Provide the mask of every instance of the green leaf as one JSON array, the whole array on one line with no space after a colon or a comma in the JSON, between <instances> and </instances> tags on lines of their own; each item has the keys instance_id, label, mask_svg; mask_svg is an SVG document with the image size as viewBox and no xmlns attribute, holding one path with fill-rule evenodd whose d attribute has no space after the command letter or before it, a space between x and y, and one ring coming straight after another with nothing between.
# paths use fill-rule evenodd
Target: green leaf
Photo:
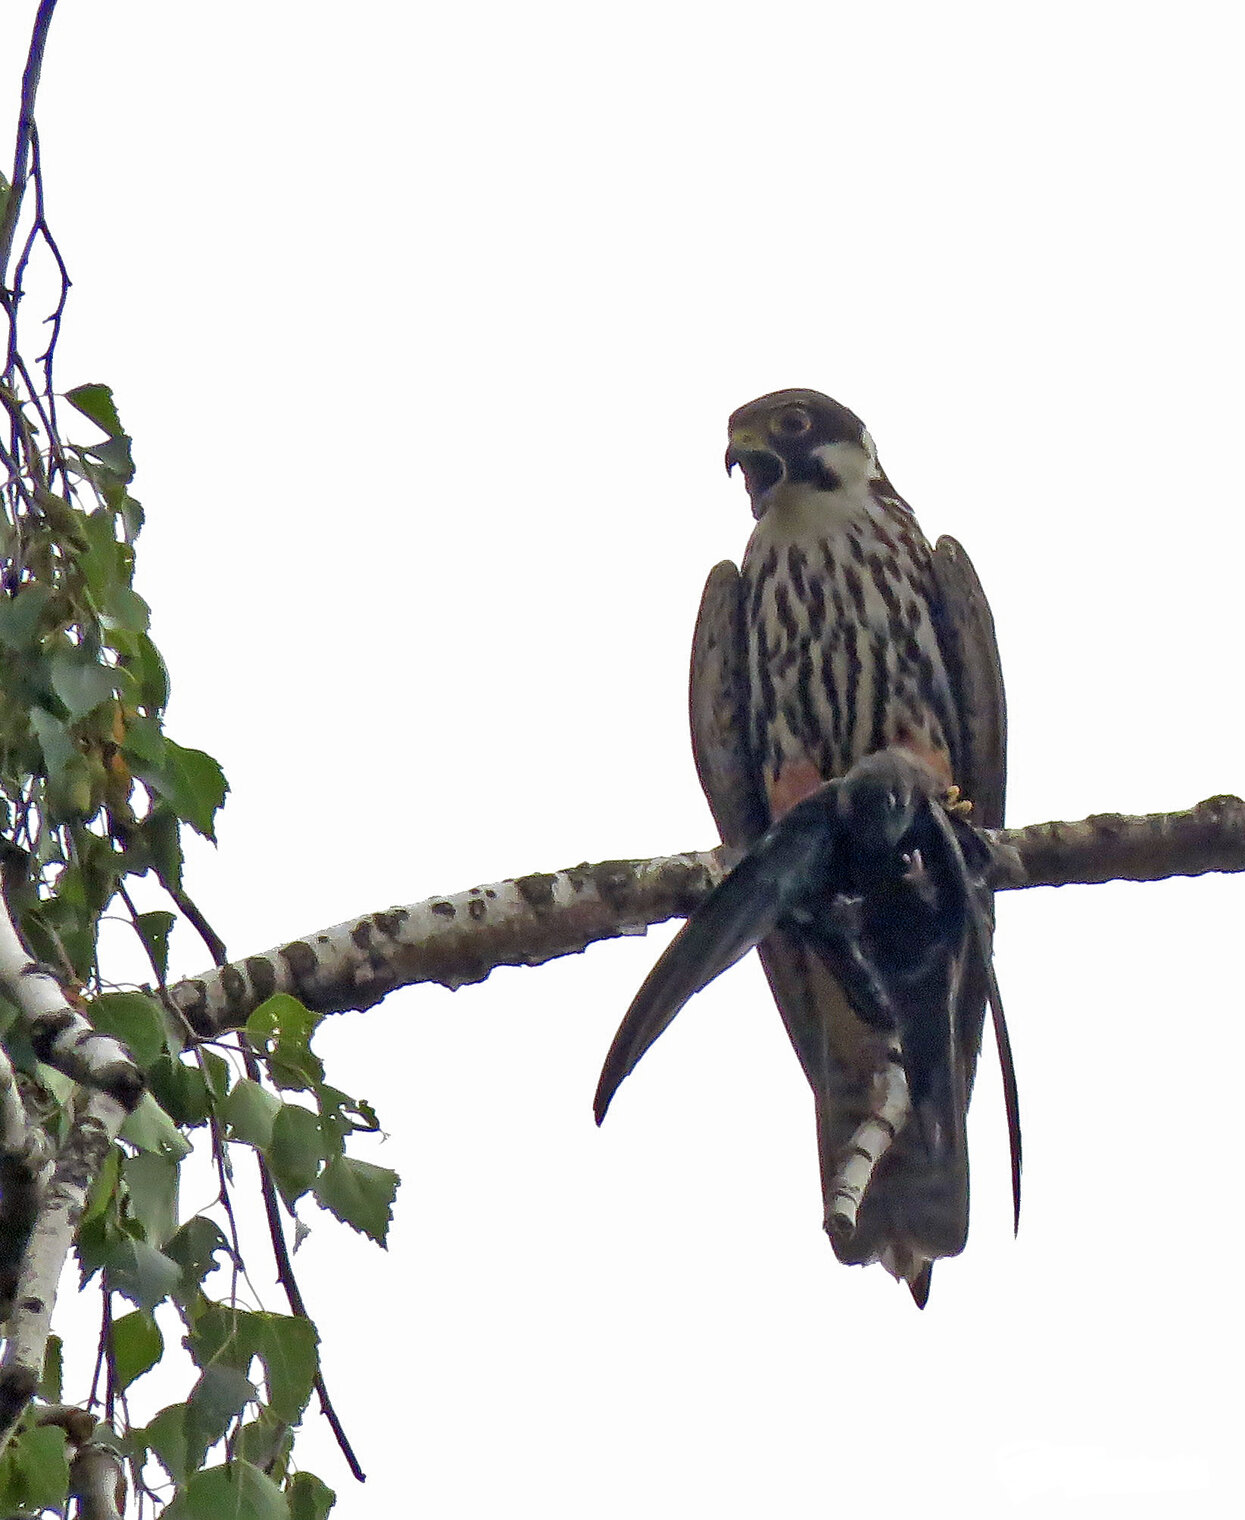
<instances>
[{"instance_id":1,"label":"green leaf","mask_svg":"<svg viewBox=\"0 0 1245 1520\"><path fill-rule=\"evenodd\" d=\"M229 1092L232 1069L229 1062L217 1052L201 1048L199 1054L206 1082L210 1091L218 1102L223 1102Z\"/></svg>"},{"instance_id":2,"label":"green leaf","mask_svg":"<svg viewBox=\"0 0 1245 1520\"><path fill-rule=\"evenodd\" d=\"M127 1116L120 1133L122 1138L142 1150L152 1152L178 1161L190 1153L192 1147L175 1122L150 1092L144 1092L133 1112Z\"/></svg>"},{"instance_id":3,"label":"green leaf","mask_svg":"<svg viewBox=\"0 0 1245 1520\"><path fill-rule=\"evenodd\" d=\"M275 1483L260 1470L244 1460L239 1459L227 1464L197 1473L164 1511L164 1520L289 1520L289 1510L284 1496Z\"/></svg>"},{"instance_id":4,"label":"green leaf","mask_svg":"<svg viewBox=\"0 0 1245 1520\"><path fill-rule=\"evenodd\" d=\"M65 399L77 410L93 422L110 438L124 435L110 387L101 383L88 383L76 387L65 394Z\"/></svg>"},{"instance_id":5,"label":"green leaf","mask_svg":"<svg viewBox=\"0 0 1245 1520\"><path fill-rule=\"evenodd\" d=\"M65 1505L69 1484L69 1465L66 1450L66 1432L58 1426L46 1425L26 1429L13 1442L15 1463L21 1480L21 1490L24 1507L37 1512L46 1508L60 1508Z\"/></svg>"},{"instance_id":6,"label":"green leaf","mask_svg":"<svg viewBox=\"0 0 1245 1520\"><path fill-rule=\"evenodd\" d=\"M92 792L90 772L86 761L66 727L59 719L41 707L30 708L29 719L43 756L44 766L49 785L49 803L55 814L88 816L91 811Z\"/></svg>"},{"instance_id":7,"label":"green leaf","mask_svg":"<svg viewBox=\"0 0 1245 1520\"><path fill-rule=\"evenodd\" d=\"M90 1002L89 1015L93 1027L118 1039L127 1047L139 1067L146 1070L164 1053L166 1045L164 1015L160 1006L152 997L136 992L103 993Z\"/></svg>"},{"instance_id":8,"label":"green leaf","mask_svg":"<svg viewBox=\"0 0 1245 1520\"><path fill-rule=\"evenodd\" d=\"M252 1314L226 1303L208 1302L195 1321L192 1332L184 1343L195 1363L201 1370L217 1360L241 1370L248 1370L255 1353L255 1337L250 1324Z\"/></svg>"},{"instance_id":9,"label":"green leaf","mask_svg":"<svg viewBox=\"0 0 1245 1520\"><path fill-rule=\"evenodd\" d=\"M181 1268L182 1281L178 1296L184 1299L187 1288L199 1285L216 1267L216 1255L221 1252L228 1258L232 1257L231 1249L220 1227L211 1219L203 1215L197 1215L185 1223L170 1239L164 1247L164 1253Z\"/></svg>"},{"instance_id":10,"label":"green leaf","mask_svg":"<svg viewBox=\"0 0 1245 1520\"><path fill-rule=\"evenodd\" d=\"M28 583L21 586L13 595L0 597L0 642L16 651L22 651L38 643L40 621L52 595L51 589L39 583Z\"/></svg>"},{"instance_id":11,"label":"green leaf","mask_svg":"<svg viewBox=\"0 0 1245 1520\"><path fill-rule=\"evenodd\" d=\"M135 832L139 834L149 853L152 866L162 884L173 894L181 890L183 856L177 818L165 805L158 805Z\"/></svg>"},{"instance_id":12,"label":"green leaf","mask_svg":"<svg viewBox=\"0 0 1245 1520\"><path fill-rule=\"evenodd\" d=\"M297 1423L309 1399L318 1367L318 1337L314 1324L301 1317L235 1310L223 1304L211 1303L204 1308L185 1344L196 1364L202 1368L219 1364L248 1372L253 1358L258 1357L263 1362L268 1396L268 1407L274 1417L292 1425Z\"/></svg>"},{"instance_id":13,"label":"green leaf","mask_svg":"<svg viewBox=\"0 0 1245 1520\"><path fill-rule=\"evenodd\" d=\"M167 1156L150 1152L141 1152L137 1155L126 1157L122 1164L122 1174L129 1190L131 1210L143 1226L148 1243L162 1247L178 1228L178 1195L179 1165Z\"/></svg>"},{"instance_id":14,"label":"green leaf","mask_svg":"<svg viewBox=\"0 0 1245 1520\"><path fill-rule=\"evenodd\" d=\"M48 1336L44 1357L42 1375L38 1390L38 1396L47 1403L58 1403L62 1402L63 1360L62 1342L59 1336L52 1334Z\"/></svg>"},{"instance_id":15,"label":"green leaf","mask_svg":"<svg viewBox=\"0 0 1245 1520\"><path fill-rule=\"evenodd\" d=\"M291 1520L325 1520L336 1501L336 1494L315 1475L306 1471L300 1471L292 1476L285 1489Z\"/></svg>"},{"instance_id":16,"label":"green leaf","mask_svg":"<svg viewBox=\"0 0 1245 1520\"><path fill-rule=\"evenodd\" d=\"M88 1223L102 1215L113 1201L120 1175L121 1151L114 1143L106 1153L88 1192L80 1223Z\"/></svg>"},{"instance_id":17,"label":"green leaf","mask_svg":"<svg viewBox=\"0 0 1245 1520\"><path fill-rule=\"evenodd\" d=\"M107 1284L111 1290L119 1293L138 1306L149 1311L171 1294L181 1283L181 1271L175 1262L151 1245L127 1236L106 1243L103 1254Z\"/></svg>"},{"instance_id":18,"label":"green leaf","mask_svg":"<svg viewBox=\"0 0 1245 1520\"><path fill-rule=\"evenodd\" d=\"M366 1101L354 1099L340 1090L326 1084L318 1088L317 1095L323 1131L336 1141L336 1148L339 1152L346 1137L355 1132L376 1133L379 1129L379 1121L375 1111Z\"/></svg>"},{"instance_id":19,"label":"green leaf","mask_svg":"<svg viewBox=\"0 0 1245 1520\"><path fill-rule=\"evenodd\" d=\"M62 652L51 657L50 664L50 676L53 689L68 710L71 719L78 720L113 696L117 681L116 672L91 660L85 655L72 655Z\"/></svg>"},{"instance_id":20,"label":"green leaf","mask_svg":"<svg viewBox=\"0 0 1245 1520\"><path fill-rule=\"evenodd\" d=\"M305 1318L269 1313L255 1313L250 1316L256 1332L256 1353L264 1364L268 1394L268 1406L276 1417L292 1425L297 1424L310 1398L319 1364L318 1351L318 1336L315 1326Z\"/></svg>"},{"instance_id":21,"label":"green leaf","mask_svg":"<svg viewBox=\"0 0 1245 1520\"><path fill-rule=\"evenodd\" d=\"M169 691L169 678L163 659L153 641L147 635L139 635L136 640L138 654L132 665L140 681L141 705L158 712L162 710L168 701Z\"/></svg>"},{"instance_id":22,"label":"green leaf","mask_svg":"<svg viewBox=\"0 0 1245 1520\"><path fill-rule=\"evenodd\" d=\"M278 1482L285 1478L293 1446L293 1433L288 1425L272 1416L267 1410L261 1408L257 1418L239 1429L233 1449L235 1453L265 1471Z\"/></svg>"},{"instance_id":23,"label":"green leaf","mask_svg":"<svg viewBox=\"0 0 1245 1520\"><path fill-rule=\"evenodd\" d=\"M262 1053L267 1056L270 1074L277 1086L287 1090L317 1090L323 1082L323 1065L310 1049L310 1039L323 1016L309 1010L297 999L287 994L279 993L269 998L257 1008L247 1021L246 1030Z\"/></svg>"},{"instance_id":24,"label":"green leaf","mask_svg":"<svg viewBox=\"0 0 1245 1520\"><path fill-rule=\"evenodd\" d=\"M241 1370L227 1365L213 1364L204 1369L187 1401L186 1411L187 1459L189 1466L198 1467L211 1447L223 1438L230 1425L248 1404L257 1400L257 1390Z\"/></svg>"},{"instance_id":25,"label":"green leaf","mask_svg":"<svg viewBox=\"0 0 1245 1520\"><path fill-rule=\"evenodd\" d=\"M210 1091L203 1071L193 1062L171 1057L162 1057L151 1065L148 1076L151 1092L177 1125L191 1127L204 1122L211 1110Z\"/></svg>"},{"instance_id":26,"label":"green leaf","mask_svg":"<svg viewBox=\"0 0 1245 1520\"><path fill-rule=\"evenodd\" d=\"M155 718L136 715L127 718L124 737L121 748L124 754L132 760L158 766L163 760L165 741L161 726Z\"/></svg>"},{"instance_id":27,"label":"green leaf","mask_svg":"<svg viewBox=\"0 0 1245 1520\"><path fill-rule=\"evenodd\" d=\"M156 1365L163 1353L164 1345L162 1334L153 1320L143 1312L136 1310L114 1321L110 1330L110 1339L116 1370L118 1392L122 1392L139 1377Z\"/></svg>"},{"instance_id":28,"label":"green leaf","mask_svg":"<svg viewBox=\"0 0 1245 1520\"><path fill-rule=\"evenodd\" d=\"M178 816L204 837L214 842L214 816L224 801L228 786L218 762L205 752L180 746L166 737L163 761L159 769L144 769L136 772L144 782L168 802Z\"/></svg>"},{"instance_id":29,"label":"green leaf","mask_svg":"<svg viewBox=\"0 0 1245 1520\"><path fill-rule=\"evenodd\" d=\"M127 484L133 479L134 469L130 437L123 434L109 438L99 445L88 445L81 452L95 460L104 472ZM109 504L116 505L116 501Z\"/></svg>"},{"instance_id":30,"label":"green leaf","mask_svg":"<svg viewBox=\"0 0 1245 1520\"><path fill-rule=\"evenodd\" d=\"M0 1456L0 1512L7 1516L16 1512L23 1501L23 1481L17 1466L13 1441Z\"/></svg>"},{"instance_id":31,"label":"green leaf","mask_svg":"<svg viewBox=\"0 0 1245 1520\"><path fill-rule=\"evenodd\" d=\"M288 1202L292 1203L314 1183L324 1157L323 1142L317 1116L305 1108L292 1104L283 1104L274 1119L271 1139L265 1153L273 1176Z\"/></svg>"},{"instance_id":32,"label":"green leaf","mask_svg":"<svg viewBox=\"0 0 1245 1520\"><path fill-rule=\"evenodd\" d=\"M236 1083L225 1103L223 1114L231 1138L264 1150L270 1145L274 1120L282 1105L281 1100L251 1079L243 1079Z\"/></svg>"},{"instance_id":33,"label":"green leaf","mask_svg":"<svg viewBox=\"0 0 1245 1520\"><path fill-rule=\"evenodd\" d=\"M329 1161L314 1185L314 1195L321 1204L346 1224L367 1235L381 1245L385 1245L399 1178L394 1171L346 1156L339 1156Z\"/></svg>"},{"instance_id":34,"label":"green leaf","mask_svg":"<svg viewBox=\"0 0 1245 1520\"><path fill-rule=\"evenodd\" d=\"M173 1480L180 1483L184 1480L186 1472L186 1433L185 1422L186 1404L178 1403L162 1409L143 1430L135 1432L135 1438L141 1438L145 1445L155 1453Z\"/></svg>"},{"instance_id":35,"label":"green leaf","mask_svg":"<svg viewBox=\"0 0 1245 1520\"><path fill-rule=\"evenodd\" d=\"M169 937L175 920L175 914L165 910L154 910L136 916L136 929L161 979L167 975Z\"/></svg>"},{"instance_id":36,"label":"green leaf","mask_svg":"<svg viewBox=\"0 0 1245 1520\"><path fill-rule=\"evenodd\" d=\"M150 622L150 608L143 598L128 585L115 585L108 593L102 614L102 620L111 632L119 629L142 633L147 632Z\"/></svg>"},{"instance_id":37,"label":"green leaf","mask_svg":"<svg viewBox=\"0 0 1245 1520\"><path fill-rule=\"evenodd\" d=\"M82 518L83 533L87 541L85 549L78 557L78 562L87 583L93 607L102 612L109 604L118 589L129 587L133 572L133 550L128 544L120 542L116 535L116 522L113 513L101 508Z\"/></svg>"}]
</instances>

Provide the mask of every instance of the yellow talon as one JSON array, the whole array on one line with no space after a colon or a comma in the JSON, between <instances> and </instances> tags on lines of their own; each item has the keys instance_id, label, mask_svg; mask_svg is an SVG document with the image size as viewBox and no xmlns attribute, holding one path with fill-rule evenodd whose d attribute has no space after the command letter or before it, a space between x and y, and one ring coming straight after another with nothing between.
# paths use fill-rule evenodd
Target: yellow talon
<instances>
[{"instance_id":1,"label":"yellow talon","mask_svg":"<svg viewBox=\"0 0 1245 1520\"><path fill-rule=\"evenodd\" d=\"M967 817L974 807L971 801L962 797L960 789L957 785L951 785L943 795L943 805L947 811L960 817Z\"/></svg>"}]
</instances>

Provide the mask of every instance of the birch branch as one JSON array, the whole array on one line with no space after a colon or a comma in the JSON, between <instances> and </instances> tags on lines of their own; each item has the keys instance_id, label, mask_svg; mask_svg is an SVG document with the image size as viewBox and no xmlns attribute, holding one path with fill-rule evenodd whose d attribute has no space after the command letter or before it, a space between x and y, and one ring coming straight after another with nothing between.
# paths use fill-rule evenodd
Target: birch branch
<instances>
[{"instance_id":1,"label":"birch branch","mask_svg":"<svg viewBox=\"0 0 1245 1520\"><path fill-rule=\"evenodd\" d=\"M56 978L32 959L21 939L4 898L0 892L0 987L19 1010L37 1057L83 1085L87 1094L57 1155L54 1171L42 1192L21 1257L0 1372L0 1451L7 1443L40 1379L57 1287L91 1185L113 1140L143 1092L143 1077L126 1048L113 1037L94 1031L84 1016L69 1004Z\"/></svg>"},{"instance_id":2,"label":"birch branch","mask_svg":"<svg viewBox=\"0 0 1245 1520\"><path fill-rule=\"evenodd\" d=\"M91 1441L80 1446L70 1465L71 1492L79 1501L78 1520L123 1520L126 1486L122 1459L116 1450L97 1441Z\"/></svg>"},{"instance_id":3,"label":"birch branch","mask_svg":"<svg viewBox=\"0 0 1245 1520\"><path fill-rule=\"evenodd\" d=\"M82 1408L62 1405L39 1405L32 1411L34 1422L40 1426L56 1426L64 1430L74 1453L70 1461L70 1496L77 1500L76 1520L122 1520L127 1488L118 1438L113 1428Z\"/></svg>"},{"instance_id":4,"label":"birch branch","mask_svg":"<svg viewBox=\"0 0 1245 1520\"><path fill-rule=\"evenodd\" d=\"M96 1032L82 1013L72 1006L53 974L33 960L21 940L2 894L0 894L0 987L21 1012L37 1058L81 1084L108 1094L129 1111L141 1097L145 1080L124 1045L110 1035Z\"/></svg>"},{"instance_id":5,"label":"birch branch","mask_svg":"<svg viewBox=\"0 0 1245 1520\"><path fill-rule=\"evenodd\" d=\"M644 932L653 923L689 914L725 873L720 851L708 851L650 860L613 861L524 876L416 904L378 911L172 986L167 995L197 1034L207 1038L242 1025L258 1005L276 992L291 992L313 1010L327 1013L371 1008L395 988L431 981L452 989L485 979L497 965L529 966L581 951L597 940Z\"/></svg>"},{"instance_id":6,"label":"birch branch","mask_svg":"<svg viewBox=\"0 0 1245 1520\"><path fill-rule=\"evenodd\" d=\"M129 1110L125 1105L103 1092L91 1092L60 1149L54 1171L39 1208L19 1276L3 1359L0 1363L0 1451L6 1445L40 1380L58 1281L79 1223L90 1187Z\"/></svg>"},{"instance_id":7,"label":"birch branch","mask_svg":"<svg viewBox=\"0 0 1245 1520\"><path fill-rule=\"evenodd\" d=\"M999 889L1077 884L1099 884L1112 880L1150 881L1173 877L1245 870L1245 801L1229 794L1206 799L1187 811L1136 816L1110 813L1095 815L1074 823L1055 822L989 832L991 839L1019 862L1006 862L996 883Z\"/></svg>"},{"instance_id":8,"label":"birch branch","mask_svg":"<svg viewBox=\"0 0 1245 1520\"><path fill-rule=\"evenodd\" d=\"M8 1054L0 1046L0 1325L9 1320L21 1264L52 1167L51 1143L43 1128L29 1119Z\"/></svg>"},{"instance_id":9,"label":"birch branch","mask_svg":"<svg viewBox=\"0 0 1245 1520\"><path fill-rule=\"evenodd\" d=\"M368 1009L398 987L431 981L452 989L483 980L499 965L533 965L581 951L596 940L645 932L648 926L673 917L686 917L721 879L730 863L723 848L649 860L615 861L526 876L413 905L388 909L321 931L173 986L168 996L198 1034L206 1038L240 1026L269 995L286 991L320 1013ZM1131 817L1106 813L1073 823L1050 823L987 833L996 853L998 889L1100 882L1115 879L1147 881L1171 876L1245 870L1245 803L1234 797L1214 797L1185 812Z\"/></svg>"}]
</instances>

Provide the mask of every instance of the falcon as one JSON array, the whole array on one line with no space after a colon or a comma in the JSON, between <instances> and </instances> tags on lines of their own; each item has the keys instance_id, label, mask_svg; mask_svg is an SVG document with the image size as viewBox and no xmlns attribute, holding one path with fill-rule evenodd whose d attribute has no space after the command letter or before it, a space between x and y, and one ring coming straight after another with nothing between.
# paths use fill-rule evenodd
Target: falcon
<instances>
[{"instance_id":1,"label":"falcon","mask_svg":"<svg viewBox=\"0 0 1245 1520\"><path fill-rule=\"evenodd\" d=\"M883 1264L925 1306L935 1260L962 1251L968 1226L968 1164L964 1124L988 999L994 1003L1012 1143L1013 1188L1019 1208L1019 1127L1006 1033L992 989L989 898L980 875L963 890L979 906L929 940L939 966L907 943L922 892L946 895L951 876L931 879L919 845L896 851L916 822L970 809L976 827L1001 827L1005 787L1005 702L993 622L973 566L957 541L943 536L932 549L879 464L873 441L856 414L815 390L784 390L748 403L731 416L727 468L741 467L756 522L741 568L724 561L707 578L693 642L690 700L693 749L699 776L724 844L753 852L724 909L711 898L691 949L672 947L677 975L669 986L641 991L614 1044L598 1093L598 1119L618 1083L690 994L755 941L777 1005L813 1093L826 1229L840 1261ZM887 842L886 868L854 890L826 879L815 855L845 836L866 856L871 832ZM824 784L853 772L850 785L833 793L833 817L810 855L805 817Z\"/></svg>"}]
</instances>

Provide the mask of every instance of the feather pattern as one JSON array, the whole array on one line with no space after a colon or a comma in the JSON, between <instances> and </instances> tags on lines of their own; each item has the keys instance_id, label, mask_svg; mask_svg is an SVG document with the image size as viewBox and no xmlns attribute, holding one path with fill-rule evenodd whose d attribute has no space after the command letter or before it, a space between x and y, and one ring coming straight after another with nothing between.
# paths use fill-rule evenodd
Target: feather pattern
<instances>
[{"instance_id":1,"label":"feather pattern","mask_svg":"<svg viewBox=\"0 0 1245 1520\"><path fill-rule=\"evenodd\" d=\"M881 469L870 437L853 413L814 391L787 391L758 399L733 415L728 465L741 464L758 521L737 578L729 563L716 567L707 585L693 646L691 689L693 747L701 780L725 843L746 845L823 780L844 775L862 756L893 745L911 753L973 802L975 823L1001 826L1005 785L1005 703L992 618L969 559L957 542L943 538L933 550ZM813 1093L827 1217L845 1149L868 1119L876 1083L891 1057L888 1039L858 1016L840 983L807 940L778 927L758 948L772 990ZM928 1296L932 1259L962 1250L968 1228L968 1166L960 1122L960 1142L934 1156L916 1124L905 1125L876 1169L849 1239L831 1238L842 1261L878 1261L908 1283L918 1304ZM982 955L970 956L955 994L955 1076L961 1109L971 1087L988 996L990 909L983 903ZM1019 1128L1010 1106L1014 1181L1019 1175Z\"/></svg>"}]
</instances>

